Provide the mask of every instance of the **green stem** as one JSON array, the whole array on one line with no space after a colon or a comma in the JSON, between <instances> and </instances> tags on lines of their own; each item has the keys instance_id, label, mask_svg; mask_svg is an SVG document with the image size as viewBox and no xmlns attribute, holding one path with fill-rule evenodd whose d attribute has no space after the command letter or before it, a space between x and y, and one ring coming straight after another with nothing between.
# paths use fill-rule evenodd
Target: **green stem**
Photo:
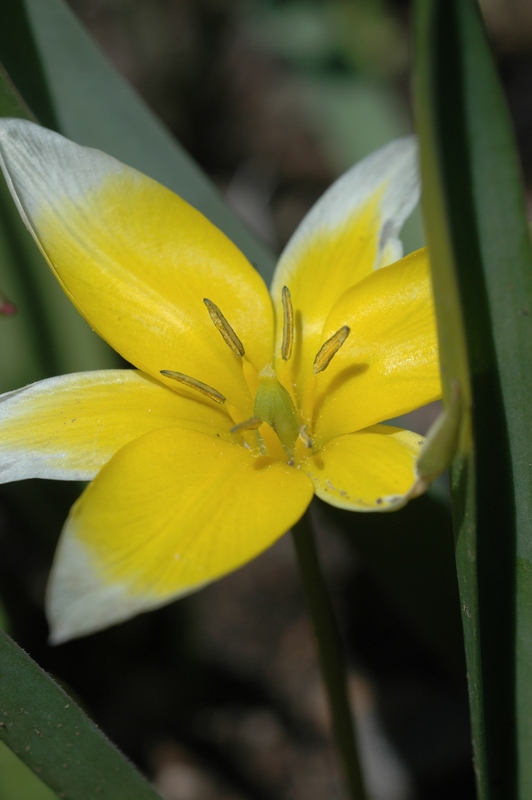
<instances>
[{"instance_id":1,"label":"green stem","mask_svg":"<svg viewBox=\"0 0 532 800\"><path fill-rule=\"evenodd\" d=\"M321 569L310 512L308 510L301 520L293 527L292 532L302 582L318 645L320 667L328 698L334 737L345 776L350 800L367 800L357 747L354 726L354 720L348 698L346 667L340 640L329 595Z\"/></svg>"}]
</instances>

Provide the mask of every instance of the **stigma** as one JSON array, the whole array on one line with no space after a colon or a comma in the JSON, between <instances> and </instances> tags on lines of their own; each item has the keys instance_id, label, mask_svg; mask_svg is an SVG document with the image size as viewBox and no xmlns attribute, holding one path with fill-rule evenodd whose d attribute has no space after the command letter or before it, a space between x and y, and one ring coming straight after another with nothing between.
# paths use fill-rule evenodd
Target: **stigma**
<instances>
[{"instance_id":1,"label":"stigma","mask_svg":"<svg viewBox=\"0 0 532 800\"><path fill-rule=\"evenodd\" d=\"M268 364L258 373L246 357L244 345L234 329L219 307L210 299L204 297L204 303L211 320L225 343L241 362L245 378L254 400L252 416L243 420L241 413L226 402L226 397L217 389L195 378L174 370L160 370L161 375L197 392L218 404L226 404L227 411L234 423L230 430L232 434L243 436L246 446L251 446L255 436L260 452L264 453L264 422L272 430L290 462L293 464L297 441L306 449L313 449L311 415L304 424L302 418L307 414L296 406L292 390L280 381L272 364ZM282 338L280 352L283 363L289 361L297 344L295 334L294 311L290 290L285 285L282 290ZM349 325L343 325L322 344L313 362L313 397L315 389L316 376L327 368L350 334ZM250 369L254 377L250 383Z\"/></svg>"},{"instance_id":2,"label":"stigma","mask_svg":"<svg viewBox=\"0 0 532 800\"><path fill-rule=\"evenodd\" d=\"M288 391L279 381L271 364L268 364L259 374L259 384L254 403L254 415L270 425L277 435L286 453L292 456L301 425L298 413Z\"/></svg>"}]
</instances>

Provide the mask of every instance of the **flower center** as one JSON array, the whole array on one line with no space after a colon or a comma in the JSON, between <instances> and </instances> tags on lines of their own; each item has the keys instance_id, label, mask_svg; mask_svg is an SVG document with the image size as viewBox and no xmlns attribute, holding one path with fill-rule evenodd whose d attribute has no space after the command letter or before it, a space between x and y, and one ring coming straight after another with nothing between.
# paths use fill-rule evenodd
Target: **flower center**
<instances>
[{"instance_id":1,"label":"flower center","mask_svg":"<svg viewBox=\"0 0 532 800\"><path fill-rule=\"evenodd\" d=\"M272 364L268 364L258 375L258 387L255 395L253 416L234 425L230 432L243 434L249 431L256 431L266 422L275 432L287 456L292 460L296 443L299 437L306 447L312 448L312 440L307 431L307 426L301 424L300 416L289 392L279 381ZM233 352L245 361L245 350L243 344L230 324L216 304L205 297L204 302L213 323L228 346ZM329 338L320 348L314 360L313 370L316 375L325 370L350 333L350 328L345 324ZM284 361L290 360L294 341L294 319L293 308L289 289L285 286L282 291L283 321L283 335L281 347L281 356ZM225 396L211 386L185 374L172 370L160 370L161 374L201 393L221 405L226 402Z\"/></svg>"}]
</instances>

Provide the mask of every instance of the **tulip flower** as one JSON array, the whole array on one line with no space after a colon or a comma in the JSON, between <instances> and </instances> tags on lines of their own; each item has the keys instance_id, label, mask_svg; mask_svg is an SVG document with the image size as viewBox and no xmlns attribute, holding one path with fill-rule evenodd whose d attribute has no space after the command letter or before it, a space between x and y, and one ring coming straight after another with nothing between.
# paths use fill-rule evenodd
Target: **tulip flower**
<instances>
[{"instance_id":1,"label":"tulip flower","mask_svg":"<svg viewBox=\"0 0 532 800\"><path fill-rule=\"evenodd\" d=\"M0 481L40 478L91 481L73 507L61 535L48 588L47 609L56 643L108 626L197 589L256 557L301 519L314 494L330 504L355 511L383 511L398 508L420 490L416 465L423 437L383 422L440 397L437 341L427 255L424 249L402 258L399 230L419 197L415 140L399 139L371 155L340 178L306 216L282 254L269 293L260 275L226 236L190 205L156 182L103 153L74 144L57 134L23 120L0 121L0 161L13 198L27 227L68 297L87 321L135 369L106 370L53 377L0 397Z\"/></svg>"}]
</instances>

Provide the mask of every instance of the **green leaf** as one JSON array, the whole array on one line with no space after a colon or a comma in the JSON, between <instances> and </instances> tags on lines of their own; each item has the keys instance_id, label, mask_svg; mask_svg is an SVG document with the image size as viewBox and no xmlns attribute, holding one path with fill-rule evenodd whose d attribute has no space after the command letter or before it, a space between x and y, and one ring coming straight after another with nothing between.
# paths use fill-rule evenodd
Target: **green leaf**
<instances>
[{"instance_id":1,"label":"green leaf","mask_svg":"<svg viewBox=\"0 0 532 800\"><path fill-rule=\"evenodd\" d=\"M0 348L0 391L12 390L30 382L56 374L82 370L117 366L117 356L90 328L74 309L51 274L44 260L23 224L2 178L0 178L0 287L16 305L16 315L0 319L3 335L9 339L9 347ZM32 113L12 83L8 74L0 64L0 115L33 119Z\"/></svg>"},{"instance_id":2,"label":"green leaf","mask_svg":"<svg viewBox=\"0 0 532 800\"><path fill-rule=\"evenodd\" d=\"M4 68L0 65L0 117L13 117L29 119L35 119L22 98L10 80Z\"/></svg>"},{"instance_id":3,"label":"green leaf","mask_svg":"<svg viewBox=\"0 0 532 800\"><path fill-rule=\"evenodd\" d=\"M0 742L0 797L4 800L57 800L57 796L30 771L4 744Z\"/></svg>"},{"instance_id":4,"label":"green leaf","mask_svg":"<svg viewBox=\"0 0 532 800\"><path fill-rule=\"evenodd\" d=\"M43 70L40 56L33 39L29 32L28 21L23 0L6 0L0 7L0 59L9 74L16 60L21 65L16 74L10 75L20 94L31 109L32 118L38 118L46 127L57 128L57 120Z\"/></svg>"},{"instance_id":5,"label":"green leaf","mask_svg":"<svg viewBox=\"0 0 532 800\"><path fill-rule=\"evenodd\" d=\"M4 634L0 632L0 671L2 690L0 705L0 739L52 789L64 800L159 800L159 796L58 685L37 666L21 649Z\"/></svg>"},{"instance_id":6,"label":"green leaf","mask_svg":"<svg viewBox=\"0 0 532 800\"><path fill-rule=\"evenodd\" d=\"M0 287L15 304L17 312L14 316L0 317L0 326L3 338L9 342L9 347L0 348L0 391L12 390L30 382L57 374L118 366L118 356L90 327L80 316L59 286L23 224L3 180L0 183Z\"/></svg>"},{"instance_id":7,"label":"green leaf","mask_svg":"<svg viewBox=\"0 0 532 800\"><path fill-rule=\"evenodd\" d=\"M41 122L81 144L98 148L149 175L180 195L203 213L235 242L268 281L271 277L275 260L267 248L260 244L227 207L210 182L134 91L109 63L65 3L60 0L5 0L0 5L0 58L11 78ZM28 53L33 67L28 68Z\"/></svg>"},{"instance_id":8,"label":"green leaf","mask_svg":"<svg viewBox=\"0 0 532 800\"><path fill-rule=\"evenodd\" d=\"M471 444L465 420L460 451L452 472L457 568L461 594L479 800L532 797L532 533L531 529L532 487L530 476L532 453L532 260L517 159L506 108L478 9L473 0L419 0L417 7L417 105L424 190L423 204L427 236L431 253L444 382L447 397L453 380L458 380L466 405L471 401Z\"/></svg>"}]
</instances>

